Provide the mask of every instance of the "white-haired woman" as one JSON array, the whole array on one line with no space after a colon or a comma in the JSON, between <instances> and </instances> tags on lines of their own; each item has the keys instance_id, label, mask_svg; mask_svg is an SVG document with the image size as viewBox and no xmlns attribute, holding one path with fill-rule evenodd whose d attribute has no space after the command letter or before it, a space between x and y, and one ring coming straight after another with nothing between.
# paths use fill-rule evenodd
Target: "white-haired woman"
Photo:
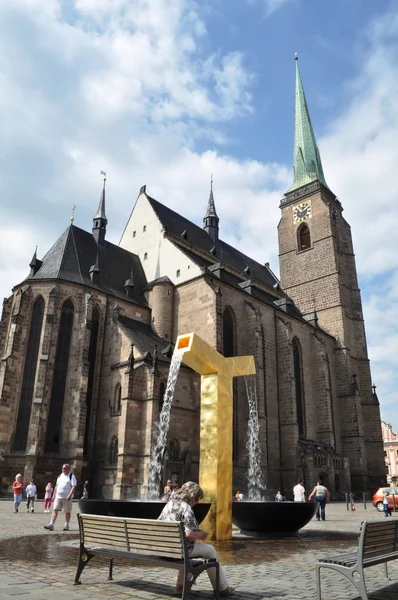
<instances>
[{"instance_id":1,"label":"white-haired woman","mask_svg":"<svg viewBox=\"0 0 398 600\"><path fill-rule=\"evenodd\" d=\"M199 528L195 515L193 511L193 506L203 498L203 490L197 483L191 482L186 482L181 488L175 491L174 495L166 505L159 517L160 520L183 522L188 548L189 557L212 558L219 560L215 548L211 545L198 542L206 539L209 534ZM234 588L229 586L224 572L220 565L220 596L223 597L231 596L234 592ZM176 593L181 595L183 587L183 570L179 570L178 574L176 588ZM215 569L208 569L207 572L214 590L216 583L216 576Z\"/></svg>"}]
</instances>

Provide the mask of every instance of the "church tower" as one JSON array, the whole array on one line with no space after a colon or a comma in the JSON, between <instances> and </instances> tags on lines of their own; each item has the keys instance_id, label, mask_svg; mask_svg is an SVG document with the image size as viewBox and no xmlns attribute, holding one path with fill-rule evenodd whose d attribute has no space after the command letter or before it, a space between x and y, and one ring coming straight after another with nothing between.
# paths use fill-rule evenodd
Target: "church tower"
<instances>
[{"instance_id":1,"label":"church tower","mask_svg":"<svg viewBox=\"0 0 398 600\"><path fill-rule=\"evenodd\" d=\"M334 336L337 342L334 357L327 357L333 365L333 376L336 381L337 396L334 400L340 423L336 422L338 446L335 450L349 457L350 462L352 491L373 490L385 482L385 472L378 398L372 391L372 382L368 357L360 290L358 286L355 259L350 227L343 217L343 206L327 185L304 93L296 56L295 138L294 143L294 181L280 205L282 216L278 227L281 286L309 321L314 320L315 311L318 319L318 326Z\"/></svg>"}]
</instances>

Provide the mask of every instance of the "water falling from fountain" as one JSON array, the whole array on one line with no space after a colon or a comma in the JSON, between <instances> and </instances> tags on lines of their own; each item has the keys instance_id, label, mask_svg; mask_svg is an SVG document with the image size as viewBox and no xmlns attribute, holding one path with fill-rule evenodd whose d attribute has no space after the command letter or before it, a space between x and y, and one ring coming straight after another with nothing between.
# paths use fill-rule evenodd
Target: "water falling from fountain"
<instances>
[{"instance_id":1,"label":"water falling from fountain","mask_svg":"<svg viewBox=\"0 0 398 600\"><path fill-rule=\"evenodd\" d=\"M258 501L262 500L262 493L265 488L261 466L261 449L259 439L259 432L258 405L256 389L256 378L254 374L253 376L245 376L245 383L248 400L249 410L249 416L246 446L249 461L248 472L248 499L252 501Z\"/></svg>"},{"instance_id":2,"label":"water falling from fountain","mask_svg":"<svg viewBox=\"0 0 398 600\"><path fill-rule=\"evenodd\" d=\"M159 491L162 473L163 461L170 421L171 408L177 379L181 364L183 354L179 352L173 354L170 367L167 384L164 396L162 409L158 421L155 425L156 430L156 435L154 443L152 447L149 470L148 499L157 500L159 497Z\"/></svg>"}]
</instances>

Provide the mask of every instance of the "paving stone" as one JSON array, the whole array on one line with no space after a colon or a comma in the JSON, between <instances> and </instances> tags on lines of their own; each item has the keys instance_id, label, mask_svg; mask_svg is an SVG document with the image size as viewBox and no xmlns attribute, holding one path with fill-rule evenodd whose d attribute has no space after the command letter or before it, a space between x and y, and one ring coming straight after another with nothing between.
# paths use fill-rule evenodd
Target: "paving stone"
<instances>
[{"instance_id":1,"label":"paving stone","mask_svg":"<svg viewBox=\"0 0 398 600\"><path fill-rule=\"evenodd\" d=\"M32 514L22 513L12 514L12 502L0 502L0 600L7 600L20 596L27 600L48 600L56 595L57 600L103 600L115 597L119 600L170 600L174 591L176 575L174 570L137 566L127 563L115 563L114 581L107 581L107 561L94 559L83 572L81 586L74 586L78 540L76 514L73 514L73 530L65 533L61 531L49 532L42 527L48 522L48 516L39 512ZM235 600L307 600L315 597L315 563L317 558L356 548L361 521L368 519L383 519L382 515L369 506L367 511L357 506L357 513L347 512L342 504L327 505L327 522L312 521L296 536L284 539L254 540L236 534L234 542L215 543L230 584L237 587ZM398 600L398 561L389 565L391 581L385 580L383 566L366 569L365 574L370 600ZM324 570L322 577L323 600L360 600L353 585L337 573ZM204 573L198 580L192 589L191 600L208 600L213 597L208 578Z\"/></svg>"}]
</instances>

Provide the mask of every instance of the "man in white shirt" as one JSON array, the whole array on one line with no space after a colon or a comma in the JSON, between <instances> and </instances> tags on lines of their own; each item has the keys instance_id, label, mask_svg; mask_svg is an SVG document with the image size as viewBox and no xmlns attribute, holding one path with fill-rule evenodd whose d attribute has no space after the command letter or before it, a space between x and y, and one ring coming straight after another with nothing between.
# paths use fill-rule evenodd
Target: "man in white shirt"
<instances>
[{"instance_id":1,"label":"man in white shirt","mask_svg":"<svg viewBox=\"0 0 398 600\"><path fill-rule=\"evenodd\" d=\"M35 484L33 480L34 479L30 480L30 484L26 487L26 495L27 499L26 510L28 513L30 510L30 505L32 514L34 511L34 504L37 494L37 489Z\"/></svg>"},{"instance_id":2,"label":"man in white shirt","mask_svg":"<svg viewBox=\"0 0 398 600\"><path fill-rule=\"evenodd\" d=\"M299 479L298 484L294 486L293 491L294 497L294 501L297 502L305 502L305 489L303 485L302 479Z\"/></svg>"},{"instance_id":3,"label":"man in white shirt","mask_svg":"<svg viewBox=\"0 0 398 600\"><path fill-rule=\"evenodd\" d=\"M69 524L71 516L73 495L77 485L76 479L73 473L70 472L70 464L63 464L62 471L57 480L53 496L54 501L53 510L49 524L43 527L53 532L54 528L54 524L60 510L64 510L65 514L65 524L63 530L68 532L69 528Z\"/></svg>"}]
</instances>

